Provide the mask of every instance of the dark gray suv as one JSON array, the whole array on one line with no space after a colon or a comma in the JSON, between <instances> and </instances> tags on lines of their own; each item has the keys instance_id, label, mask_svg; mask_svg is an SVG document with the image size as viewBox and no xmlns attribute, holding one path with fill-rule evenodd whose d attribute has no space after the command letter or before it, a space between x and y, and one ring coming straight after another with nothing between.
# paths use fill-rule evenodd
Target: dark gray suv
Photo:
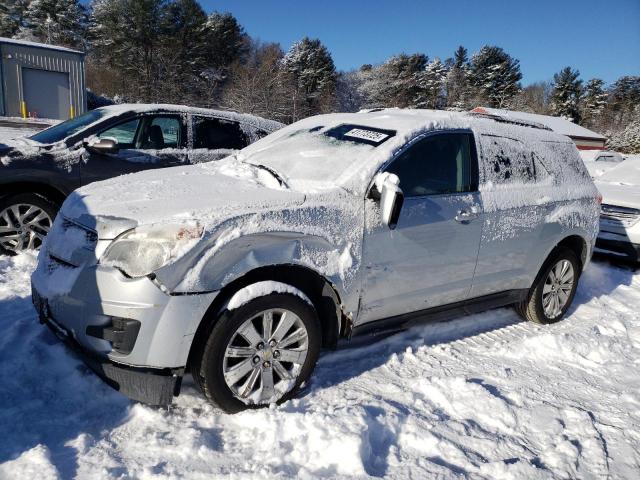
<instances>
[{"instance_id":1,"label":"dark gray suv","mask_svg":"<svg viewBox=\"0 0 640 480\"><path fill-rule=\"evenodd\" d=\"M142 170L218 160L282 127L280 123L245 114L171 105L154 105L131 104L103 107L46 129L30 137L0 144L0 254L39 247L48 231L63 200L75 189L92 182Z\"/></svg>"}]
</instances>

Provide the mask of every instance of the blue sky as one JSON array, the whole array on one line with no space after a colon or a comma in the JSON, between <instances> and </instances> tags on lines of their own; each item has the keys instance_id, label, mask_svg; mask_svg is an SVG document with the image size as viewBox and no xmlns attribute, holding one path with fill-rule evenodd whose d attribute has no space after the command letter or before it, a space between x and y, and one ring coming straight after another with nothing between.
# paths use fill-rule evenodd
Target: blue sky
<instances>
[{"instance_id":1,"label":"blue sky","mask_svg":"<svg viewBox=\"0 0 640 480\"><path fill-rule=\"evenodd\" d=\"M524 84L542 80L550 80L555 72L568 65L579 69L583 79L598 77L609 83L624 75L640 75L640 0L382 0L354 1L256 0L200 0L206 11L227 11L233 13L250 35L264 41L278 42L286 49L295 41L306 35L320 39L329 48L338 69L353 69L364 63L380 63L393 54L421 52L444 59L450 56L458 45L463 44L472 54L485 44L496 44L520 60Z\"/></svg>"}]
</instances>

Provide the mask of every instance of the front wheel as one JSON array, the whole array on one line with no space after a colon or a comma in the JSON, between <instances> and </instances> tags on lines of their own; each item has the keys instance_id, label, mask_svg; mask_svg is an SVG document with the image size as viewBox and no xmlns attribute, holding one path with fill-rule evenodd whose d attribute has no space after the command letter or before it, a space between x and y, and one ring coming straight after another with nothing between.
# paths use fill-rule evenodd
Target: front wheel
<instances>
[{"instance_id":1,"label":"front wheel","mask_svg":"<svg viewBox=\"0 0 640 480\"><path fill-rule=\"evenodd\" d=\"M573 251L564 247L559 247L552 253L543 266L528 294L527 299L517 306L518 313L527 320L541 324L555 323L561 319L569 308L574 298L581 270L579 260Z\"/></svg>"},{"instance_id":2,"label":"front wheel","mask_svg":"<svg viewBox=\"0 0 640 480\"><path fill-rule=\"evenodd\" d=\"M52 225L58 209L56 205L41 195L34 193L20 193L0 198L0 253L16 253L26 250L39 248Z\"/></svg>"},{"instance_id":3,"label":"front wheel","mask_svg":"<svg viewBox=\"0 0 640 480\"><path fill-rule=\"evenodd\" d=\"M321 344L321 335L318 318L314 307L298 296L288 293L272 293L252 300L236 309L225 311L215 324L199 359L193 367L192 372L197 383L210 401L229 413L235 413L248 408L254 408L285 401L293 397L302 383L309 378L316 364Z\"/></svg>"}]
</instances>

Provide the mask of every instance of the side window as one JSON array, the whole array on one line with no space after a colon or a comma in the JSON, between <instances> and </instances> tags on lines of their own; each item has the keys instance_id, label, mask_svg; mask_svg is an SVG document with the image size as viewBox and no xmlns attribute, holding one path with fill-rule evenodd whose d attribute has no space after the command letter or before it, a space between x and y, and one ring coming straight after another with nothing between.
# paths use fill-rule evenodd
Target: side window
<instances>
[{"instance_id":1,"label":"side window","mask_svg":"<svg viewBox=\"0 0 640 480\"><path fill-rule=\"evenodd\" d=\"M543 175L543 171L537 172L540 162L538 155L533 151L525 146L521 141L510 138L490 135L483 135L484 153L488 162L487 167L487 179L497 183L511 183L515 182L526 183L535 182L537 177Z\"/></svg>"},{"instance_id":2,"label":"side window","mask_svg":"<svg viewBox=\"0 0 640 480\"><path fill-rule=\"evenodd\" d=\"M474 191L477 187L477 166L475 158L475 151L472 134L463 133L446 133L428 137L413 145L387 167L386 171L397 175L400 180L400 187L406 197Z\"/></svg>"},{"instance_id":3,"label":"side window","mask_svg":"<svg viewBox=\"0 0 640 480\"><path fill-rule=\"evenodd\" d=\"M179 117L171 116L165 116L159 115L145 118L144 122L144 126L139 143L139 148L156 150L170 148L178 148L182 146L181 137L181 121Z\"/></svg>"},{"instance_id":4,"label":"side window","mask_svg":"<svg viewBox=\"0 0 640 480\"><path fill-rule=\"evenodd\" d=\"M194 148L215 149L241 149L248 145L249 141L238 123L221 119L198 117L194 117Z\"/></svg>"},{"instance_id":5,"label":"side window","mask_svg":"<svg viewBox=\"0 0 640 480\"><path fill-rule=\"evenodd\" d=\"M120 148L135 148L135 140L136 134L140 120L138 119L134 119L116 125L98 134L98 138L109 138L115 140Z\"/></svg>"}]
</instances>

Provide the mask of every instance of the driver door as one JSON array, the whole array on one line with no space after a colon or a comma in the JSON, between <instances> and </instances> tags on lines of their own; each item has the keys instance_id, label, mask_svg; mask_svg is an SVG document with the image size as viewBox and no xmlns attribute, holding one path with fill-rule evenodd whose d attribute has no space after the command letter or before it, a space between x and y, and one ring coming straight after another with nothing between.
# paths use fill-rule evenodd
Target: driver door
<instances>
[{"instance_id":1,"label":"driver door","mask_svg":"<svg viewBox=\"0 0 640 480\"><path fill-rule=\"evenodd\" d=\"M376 225L366 225L363 247L364 278L358 324L457 302L468 298L477 261L482 229L481 207L478 190L478 166L473 135L469 132L447 132L427 136L412 145L395 159L385 170L398 176L404 199L396 228L392 230L378 221L379 215L366 215Z\"/></svg>"},{"instance_id":2,"label":"driver door","mask_svg":"<svg viewBox=\"0 0 640 480\"><path fill-rule=\"evenodd\" d=\"M101 139L109 138L115 141L118 149L112 153L100 152L87 148L88 160L82 165L81 178L82 185L126 174L148 169L169 167L185 164L188 156L186 127L181 116L168 114L155 114L139 116L125 120L100 132L97 137Z\"/></svg>"}]
</instances>

